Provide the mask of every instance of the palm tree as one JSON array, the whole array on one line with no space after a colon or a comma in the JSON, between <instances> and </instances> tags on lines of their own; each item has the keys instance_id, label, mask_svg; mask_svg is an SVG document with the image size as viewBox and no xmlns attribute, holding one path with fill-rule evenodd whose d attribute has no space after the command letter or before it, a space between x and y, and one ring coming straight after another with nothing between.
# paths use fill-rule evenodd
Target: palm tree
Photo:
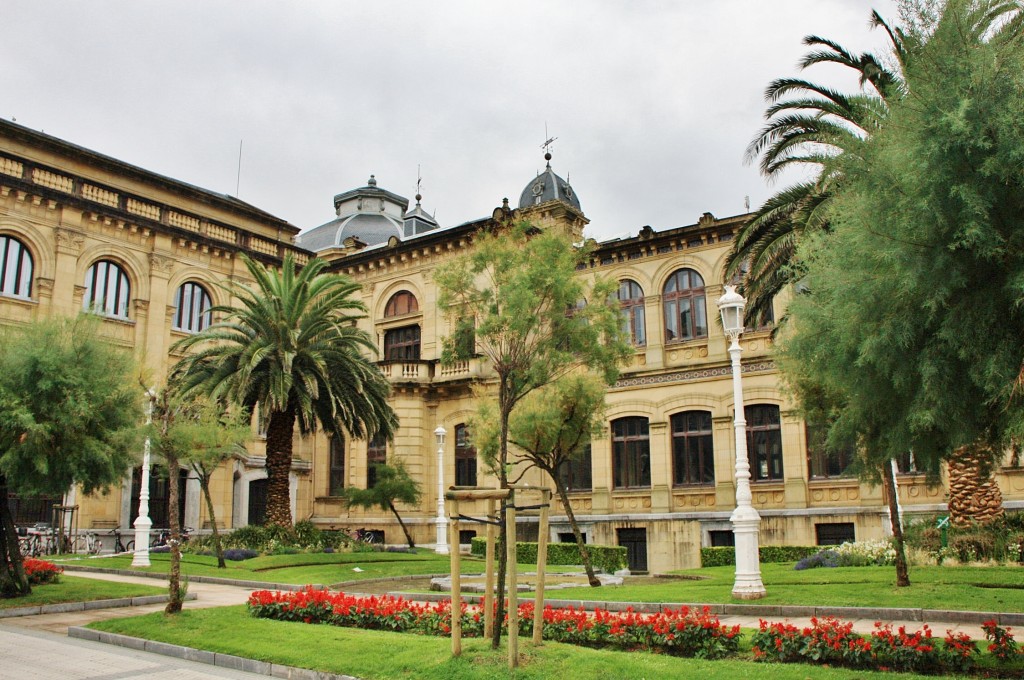
<instances>
[{"instance_id":1,"label":"palm tree","mask_svg":"<svg viewBox=\"0 0 1024 680\"><path fill-rule=\"evenodd\" d=\"M901 70L905 63L907 38L901 30L891 28L876 11L872 13L872 26L882 27L889 36L897 67L891 68L870 52L856 55L832 40L808 35L803 43L814 48L800 63L801 70L820 63L838 64L858 71L862 92L851 95L798 78L783 78L773 81L765 91L767 124L746 149L748 163L760 156L759 168L766 179L773 180L789 167L817 167L817 177L784 189L769 198L740 230L727 261L726 279L739 279L748 303L747 312L751 321L759 325L769 320L772 300L787 285L800 278L800 267L794 251L803 233L828 229L827 206L842 176L834 161L845 152L850 151L882 123L888 110L888 103L905 94Z\"/></svg>"},{"instance_id":2,"label":"palm tree","mask_svg":"<svg viewBox=\"0 0 1024 680\"><path fill-rule=\"evenodd\" d=\"M278 272L242 255L255 284L254 288L231 280L221 286L241 302L241 307L217 306L211 311L225 315L222 320L175 344L174 350L194 350L174 369L186 394L196 392L252 410L256 406L269 417L266 450L268 481L267 521L282 526L291 526L289 478L295 424L304 437L320 427L339 436L346 431L354 437L390 436L397 427L397 417L387 401L389 385L377 367L363 353L377 351L369 335L355 327L355 320L365 315L365 306L352 296L360 287L344 275L321 273L327 263L315 258L298 272L293 257L287 254Z\"/></svg>"}]
</instances>

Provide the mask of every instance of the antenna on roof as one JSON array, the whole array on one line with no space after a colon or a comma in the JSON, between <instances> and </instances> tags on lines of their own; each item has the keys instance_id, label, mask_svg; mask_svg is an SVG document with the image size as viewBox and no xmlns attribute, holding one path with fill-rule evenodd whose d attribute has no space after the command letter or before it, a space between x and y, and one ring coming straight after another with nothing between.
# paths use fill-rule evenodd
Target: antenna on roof
<instances>
[{"instance_id":1,"label":"antenna on roof","mask_svg":"<svg viewBox=\"0 0 1024 680\"><path fill-rule=\"evenodd\" d=\"M236 192L235 197L238 198L239 196L240 174L241 161L242 153L242 144L244 140L240 139L239 149L238 162L236 177Z\"/></svg>"},{"instance_id":2,"label":"antenna on roof","mask_svg":"<svg viewBox=\"0 0 1024 680\"><path fill-rule=\"evenodd\" d=\"M421 200L421 183L422 179L421 174L421 168L419 164L417 166L417 173L416 196L417 206Z\"/></svg>"},{"instance_id":3,"label":"antenna on roof","mask_svg":"<svg viewBox=\"0 0 1024 680\"><path fill-rule=\"evenodd\" d=\"M749 212L750 210L750 199L749 195L744 197L744 202L746 211Z\"/></svg>"}]
</instances>

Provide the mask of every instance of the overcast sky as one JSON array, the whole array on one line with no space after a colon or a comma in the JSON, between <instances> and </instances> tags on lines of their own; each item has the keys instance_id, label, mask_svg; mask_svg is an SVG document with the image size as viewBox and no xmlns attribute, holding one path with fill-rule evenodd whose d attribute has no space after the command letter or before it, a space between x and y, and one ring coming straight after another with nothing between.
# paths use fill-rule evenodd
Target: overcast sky
<instances>
[{"instance_id":1,"label":"overcast sky","mask_svg":"<svg viewBox=\"0 0 1024 680\"><path fill-rule=\"evenodd\" d=\"M385 2L297 1L59 2L47 0L5 0L0 28L0 116L110 156L215 191L237 196L306 230L333 219L333 195L363 185L372 172L382 187L413 200L420 166L424 207L445 227L486 216L507 196L515 206L523 188L543 166L541 143L552 135L555 172L570 180L591 223L586 235L600 239L634 234L645 224L659 230L693 223L705 210L721 217L743 213L745 196L754 207L773 191L744 159L744 148L763 123L763 90L772 78L796 74L805 34L829 37L858 52L884 46L884 35L867 27L871 8L896 22L893 0L546 1ZM827 83L838 74L818 66L804 75Z\"/></svg>"}]
</instances>

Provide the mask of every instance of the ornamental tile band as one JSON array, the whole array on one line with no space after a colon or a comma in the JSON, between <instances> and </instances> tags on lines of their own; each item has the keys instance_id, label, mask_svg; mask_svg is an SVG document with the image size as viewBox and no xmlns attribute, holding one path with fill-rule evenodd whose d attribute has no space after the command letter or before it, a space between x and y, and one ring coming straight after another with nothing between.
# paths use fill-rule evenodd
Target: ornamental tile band
<instances>
[{"instance_id":1,"label":"ornamental tile band","mask_svg":"<svg viewBox=\"0 0 1024 680\"><path fill-rule=\"evenodd\" d=\"M675 382L683 382L731 376L731 369L728 365L722 367L682 371L658 375L642 376L621 379L616 382L615 388L661 384ZM768 360L749 364L742 365L742 373L773 371L776 367L773 361Z\"/></svg>"}]
</instances>

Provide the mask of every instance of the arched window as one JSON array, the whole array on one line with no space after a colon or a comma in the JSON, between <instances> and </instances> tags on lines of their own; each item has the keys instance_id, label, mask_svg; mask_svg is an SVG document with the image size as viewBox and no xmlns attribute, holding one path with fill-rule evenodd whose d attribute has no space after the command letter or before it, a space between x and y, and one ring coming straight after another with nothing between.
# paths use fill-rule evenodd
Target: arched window
<instances>
[{"instance_id":1,"label":"arched window","mask_svg":"<svg viewBox=\"0 0 1024 680\"><path fill-rule=\"evenodd\" d=\"M644 296L642 288L635 282L631 280L622 280L620 284L618 293L625 332L634 346L646 346Z\"/></svg>"},{"instance_id":2,"label":"arched window","mask_svg":"<svg viewBox=\"0 0 1024 680\"><path fill-rule=\"evenodd\" d=\"M713 454L712 420L711 413L706 411L689 411L673 415L671 419L672 433L674 485L713 485L715 480Z\"/></svg>"},{"instance_id":3,"label":"arched window","mask_svg":"<svg viewBox=\"0 0 1024 680\"><path fill-rule=\"evenodd\" d=\"M612 421L613 451L613 487L618 488L649 488L651 484L650 451L649 442L649 423L647 418L639 417L628 417Z\"/></svg>"},{"instance_id":4,"label":"arched window","mask_svg":"<svg viewBox=\"0 0 1024 680\"><path fill-rule=\"evenodd\" d=\"M777 405L751 405L745 407L746 432L751 481L783 481L783 462L780 411Z\"/></svg>"},{"instance_id":5,"label":"arched window","mask_svg":"<svg viewBox=\"0 0 1024 680\"><path fill-rule=\"evenodd\" d=\"M663 292L663 299L665 319L665 338L667 343L679 342L707 336L708 332L704 283L702 277L693 269L679 269L671 275L665 285Z\"/></svg>"},{"instance_id":6,"label":"arched window","mask_svg":"<svg viewBox=\"0 0 1024 680\"><path fill-rule=\"evenodd\" d=\"M210 316L211 298L206 290L200 285L194 282L186 282L177 289L174 305L175 309L173 324L174 330L196 333L206 328L210 323Z\"/></svg>"},{"instance_id":7,"label":"arched window","mask_svg":"<svg viewBox=\"0 0 1024 680\"><path fill-rule=\"evenodd\" d=\"M335 435L330 438L329 483L328 496L338 496L342 495L345 484L345 440L343 436Z\"/></svg>"},{"instance_id":8,"label":"arched window","mask_svg":"<svg viewBox=\"0 0 1024 680\"><path fill-rule=\"evenodd\" d=\"M367 450L367 481L366 488L369 489L375 487L377 480L377 465L386 463L387 440L381 435L377 435L368 443Z\"/></svg>"},{"instance_id":9,"label":"arched window","mask_svg":"<svg viewBox=\"0 0 1024 680\"><path fill-rule=\"evenodd\" d=\"M455 486L477 486L477 454L476 450L469 441L468 430L464 424L455 426Z\"/></svg>"},{"instance_id":10,"label":"arched window","mask_svg":"<svg viewBox=\"0 0 1024 680\"><path fill-rule=\"evenodd\" d=\"M29 250L17 239L4 235L0 235L0 294L7 296L29 299L31 295L31 284L33 272L33 261Z\"/></svg>"},{"instance_id":11,"label":"arched window","mask_svg":"<svg viewBox=\"0 0 1024 680\"><path fill-rule=\"evenodd\" d=\"M386 330L384 337L384 359L395 361L415 361L420 359L420 326L416 324ZM409 291L399 291L390 298L385 308L385 318L405 315L419 312L418 302L415 296Z\"/></svg>"},{"instance_id":12,"label":"arched window","mask_svg":"<svg viewBox=\"0 0 1024 680\"><path fill-rule=\"evenodd\" d=\"M390 298L386 306L384 316L387 317L399 316L419 312L418 302L415 296L409 291L399 291Z\"/></svg>"},{"instance_id":13,"label":"arched window","mask_svg":"<svg viewBox=\"0 0 1024 680\"><path fill-rule=\"evenodd\" d=\"M128 319L128 304L130 297L130 288L128 276L120 266L110 260L99 260L90 266L86 274L85 283L86 289L83 302L83 308L88 311L124 319Z\"/></svg>"}]
</instances>

